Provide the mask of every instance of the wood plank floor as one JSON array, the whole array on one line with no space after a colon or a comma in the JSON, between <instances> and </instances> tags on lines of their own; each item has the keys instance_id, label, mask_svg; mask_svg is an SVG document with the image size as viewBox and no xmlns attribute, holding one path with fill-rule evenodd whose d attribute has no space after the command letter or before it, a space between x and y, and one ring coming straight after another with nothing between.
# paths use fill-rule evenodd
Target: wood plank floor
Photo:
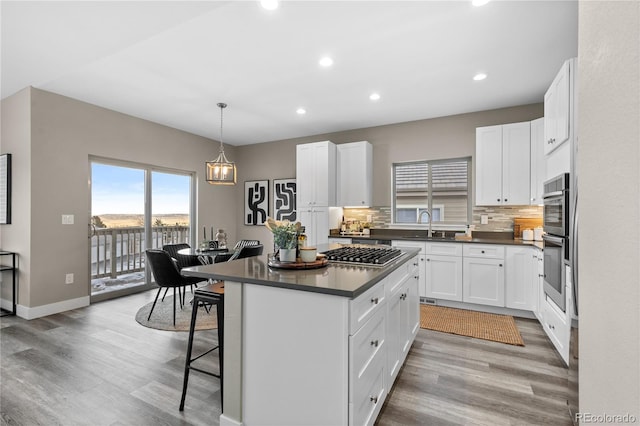
<instances>
[{"instance_id":1,"label":"wood plank floor","mask_svg":"<svg viewBox=\"0 0 640 426\"><path fill-rule=\"evenodd\" d=\"M134 317L139 307L151 301L155 292L151 291L95 304L89 307L29 321L14 317L0 318L0 425L217 425L220 412L218 380L192 371L184 412L177 411L181 393L187 333L148 329L136 323ZM565 403L567 371L536 321L517 319L526 347L518 347L424 330L419 330L418 337L378 419L377 425L571 425ZM196 332L194 351L206 350L217 340L215 331ZM217 371L216 355L200 359L200 366Z\"/></svg>"}]
</instances>

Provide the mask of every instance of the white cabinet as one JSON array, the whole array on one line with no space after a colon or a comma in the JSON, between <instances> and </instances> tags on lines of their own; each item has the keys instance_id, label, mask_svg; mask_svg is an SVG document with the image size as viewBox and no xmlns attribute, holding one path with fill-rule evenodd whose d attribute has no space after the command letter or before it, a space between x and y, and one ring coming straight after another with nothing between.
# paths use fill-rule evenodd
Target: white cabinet
<instances>
[{"instance_id":1,"label":"white cabinet","mask_svg":"<svg viewBox=\"0 0 640 426\"><path fill-rule=\"evenodd\" d=\"M564 142L569 139L570 131L570 121L571 71L570 69L572 61L571 59L565 62L548 89L544 97L544 117L545 121L544 126L544 151L545 155L550 153L558 147Z\"/></svg>"},{"instance_id":2,"label":"white cabinet","mask_svg":"<svg viewBox=\"0 0 640 426\"><path fill-rule=\"evenodd\" d=\"M531 136L530 141L531 151L531 177L530 181L531 185L530 190L530 204L535 205L539 205L543 203L542 197L543 193L543 185L546 178L546 164L544 152L544 117L531 122Z\"/></svg>"},{"instance_id":3,"label":"white cabinet","mask_svg":"<svg viewBox=\"0 0 640 426\"><path fill-rule=\"evenodd\" d=\"M419 297L426 297L425 276L425 253L426 243L423 241L415 241L393 240L391 244L393 248L394 247L407 247L416 248L420 250L418 254L417 261L418 265L416 265L418 268L418 287Z\"/></svg>"},{"instance_id":4,"label":"white cabinet","mask_svg":"<svg viewBox=\"0 0 640 426\"><path fill-rule=\"evenodd\" d=\"M512 246L507 246L505 263L506 267L505 276L505 307L530 311L535 311L536 304L536 296L533 289L537 287L537 278L538 262L537 249L532 247Z\"/></svg>"},{"instance_id":5,"label":"white cabinet","mask_svg":"<svg viewBox=\"0 0 640 426\"><path fill-rule=\"evenodd\" d=\"M388 325L387 372L389 378L388 385L389 390L396 378L419 328L419 306L417 264L414 259L406 264L413 267L401 282L394 278L390 279L386 287Z\"/></svg>"},{"instance_id":6,"label":"white cabinet","mask_svg":"<svg viewBox=\"0 0 640 426\"><path fill-rule=\"evenodd\" d=\"M542 251L538 250L536 254L537 256L537 265L536 270L534 274L534 278L536 282L534 289L535 307L534 312L536 316L541 323L543 322L542 317L542 306L545 301L544 286L544 256Z\"/></svg>"},{"instance_id":7,"label":"white cabinet","mask_svg":"<svg viewBox=\"0 0 640 426\"><path fill-rule=\"evenodd\" d=\"M504 260L504 246L495 245L465 244L463 248L463 302L503 307L505 306L505 283Z\"/></svg>"},{"instance_id":8,"label":"white cabinet","mask_svg":"<svg viewBox=\"0 0 640 426\"><path fill-rule=\"evenodd\" d=\"M476 205L529 205L530 198L530 122L524 122L496 126L480 127L476 129L476 153L475 157L476 187Z\"/></svg>"},{"instance_id":9,"label":"white cabinet","mask_svg":"<svg viewBox=\"0 0 640 426\"><path fill-rule=\"evenodd\" d=\"M431 298L458 301L463 301L462 290L463 283L462 248L462 244L456 243L433 243L431 242L426 244L426 253L424 257L424 266L425 296Z\"/></svg>"},{"instance_id":10,"label":"white cabinet","mask_svg":"<svg viewBox=\"0 0 640 426\"><path fill-rule=\"evenodd\" d=\"M368 142L362 141L337 145L337 205L344 207L369 207L372 203L372 145Z\"/></svg>"},{"instance_id":11,"label":"white cabinet","mask_svg":"<svg viewBox=\"0 0 640 426\"><path fill-rule=\"evenodd\" d=\"M296 166L297 200L298 207L331 206L335 206L336 180L336 145L329 141L296 145Z\"/></svg>"},{"instance_id":12,"label":"white cabinet","mask_svg":"<svg viewBox=\"0 0 640 426\"><path fill-rule=\"evenodd\" d=\"M328 207L300 207L298 210L298 219L305 228L305 233L307 236L307 246L314 246L320 244L325 244L329 242L328 233L329 235L329 211Z\"/></svg>"}]
</instances>

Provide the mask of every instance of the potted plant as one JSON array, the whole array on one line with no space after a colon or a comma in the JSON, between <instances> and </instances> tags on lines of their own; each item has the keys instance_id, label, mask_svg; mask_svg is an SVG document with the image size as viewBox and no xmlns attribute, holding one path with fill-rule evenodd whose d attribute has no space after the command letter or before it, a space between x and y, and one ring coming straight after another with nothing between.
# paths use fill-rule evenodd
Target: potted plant
<instances>
[{"instance_id":1,"label":"potted plant","mask_svg":"<svg viewBox=\"0 0 640 426\"><path fill-rule=\"evenodd\" d=\"M278 255L281 262L295 262L298 240L298 234L301 226L300 222L293 223L287 220L283 221L277 221L269 217L268 217L264 225L273 233L274 239L274 244L278 252Z\"/></svg>"}]
</instances>

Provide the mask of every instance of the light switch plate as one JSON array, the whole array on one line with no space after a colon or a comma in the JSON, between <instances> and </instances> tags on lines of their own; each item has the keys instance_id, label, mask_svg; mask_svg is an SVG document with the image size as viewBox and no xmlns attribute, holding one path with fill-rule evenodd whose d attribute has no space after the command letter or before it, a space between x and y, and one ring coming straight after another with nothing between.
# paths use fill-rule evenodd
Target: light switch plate
<instances>
[{"instance_id":1,"label":"light switch plate","mask_svg":"<svg viewBox=\"0 0 640 426\"><path fill-rule=\"evenodd\" d=\"M484 214L482 214L481 217L481 224L485 225L488 224L488 215Z\"/></svg>"},{"instance_id":2,"label":"light switch plate","mask_svg":"<svg viewBox=\"0 0 640 426\"><path fill-rule=\"evenodd\" d=\"M74 224L74 215L72 214L63 214L62 217L62 224L70 225Z\"/></svg>"},{"instance_id":3,"label":"light switch plate","mask_svg":"<svg viewBox=\"0 0 640 426\"><path fill-rule=\"evenodd\" d=\"M74 274L72 273L67 273L65 277L65 283L68 284L73 284L74 280Z\"/></svg>"}]
</instances>

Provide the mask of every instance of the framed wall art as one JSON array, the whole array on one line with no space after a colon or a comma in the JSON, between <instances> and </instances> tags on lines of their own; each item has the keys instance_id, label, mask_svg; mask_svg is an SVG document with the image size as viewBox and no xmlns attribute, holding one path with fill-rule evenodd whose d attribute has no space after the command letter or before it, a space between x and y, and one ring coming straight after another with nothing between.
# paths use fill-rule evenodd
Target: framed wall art
<instances>
[{"instance_id":1,"label":"framed wall art","mask_svg":"<svg viewBox=\"0 0 640 426\"><path fill-rule=\"evenodd\" d=\"M297 207L296 202L296 179L293 178L289 179L274 179L273 184L273 214L275 220L288 220L292 222L296 222L296 211Z\"/></svg>"},{"instance_id":2,"label":"framed wall art","mask_svg":"<svg viewBox=\"0 0 640 426\"><path fill-rule=\"evenodd\" d=\"M245 225L264 225L268 214L269 190L268 188L269 180L260 180L258 181L245 181Z\"/></svg>"},{"instance_id":3,"label":"framed wall art","mask_svg":"<svg viewBox=\"0 0 640 426\"><path fill-rule=\"evenodd\" d=\"M11 224L11 154L0 155L0 224Z\"/></svg>"}]
</instances>

